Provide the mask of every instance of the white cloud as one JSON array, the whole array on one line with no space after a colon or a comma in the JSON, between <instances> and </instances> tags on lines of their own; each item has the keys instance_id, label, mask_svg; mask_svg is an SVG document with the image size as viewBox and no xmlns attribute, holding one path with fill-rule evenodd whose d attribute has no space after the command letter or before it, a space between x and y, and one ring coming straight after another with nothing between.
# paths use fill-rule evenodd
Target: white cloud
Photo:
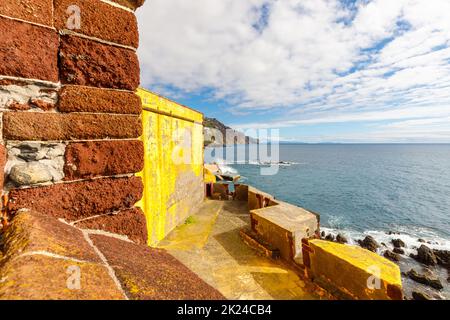
<instances>
[{"instance_id":1,"label":"white cloud","mask_svg":"<svg viewBox=\"0 0 450 320\"><path fill-rule=\"evenodd\" d=\"M430 117L429 112L438 112L441 117L450 117L450 0L357 0L353 6L345 6L337 0L151 0L138 11L141 40L139 51L142 69L143 86L173 88L179 94L209 91L213 99L224 99L230 104L230 112L241 114L283 110L284 115L273 116L270 123L258 123L250 125L290 126L300 124L357 121L416 119ZM383 40L387 45L377 47ZM262 14L269 7L267 17Z\"/></svg>"}]
</instances>

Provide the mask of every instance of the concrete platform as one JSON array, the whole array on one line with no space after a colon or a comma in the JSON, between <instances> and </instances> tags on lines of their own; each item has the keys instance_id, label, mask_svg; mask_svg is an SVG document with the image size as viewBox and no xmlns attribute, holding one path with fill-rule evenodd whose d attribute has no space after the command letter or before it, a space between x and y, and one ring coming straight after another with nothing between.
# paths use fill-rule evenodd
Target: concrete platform
<instances>
[{"instance_id":1,"label":"concrete platform","mask_svg":"<svg viewBox=\"0 0 450 320\"><path fill-rule=\"evenodd\" d=\"M251 221L252 229L260 235L264 239L280 250L281 257L288 262L293 261L299 264L303 264L302 253L302 239L314 237L319 229L319 220L318 216L302 208L279 201L274 201L273 205L258 209L251 210Z\"/></svg>"},{"instance_id":2,"label":"concrete platform","mask_svg":"<svg viewBox=\"0 0 450 320\"><path fill-rule=\"evenodd\" d=\"M274 260L260 255L243 242L239 233L242 228L250 225L250 217L246 201L229 201L207 200L197 214L192 217L193 222L178 228L163 241L160 245L206 282L222 294L228 299L309 299L322 299L327 298L324 292L311 283L300 278L297 272L280 260Z\"/></svg>"}]
</instances>

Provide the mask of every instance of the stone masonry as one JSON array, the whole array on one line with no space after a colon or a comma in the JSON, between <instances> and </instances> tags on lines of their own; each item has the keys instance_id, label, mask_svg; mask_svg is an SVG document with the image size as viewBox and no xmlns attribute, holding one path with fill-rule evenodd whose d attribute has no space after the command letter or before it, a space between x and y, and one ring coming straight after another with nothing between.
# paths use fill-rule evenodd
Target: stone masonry
<instances>
[{"instance_id":1,"label":"stone masonry","mask_svg":"<svg viewBox=\"0 0 450 320\"><path fill-rule=\"evenodd\" d=\"M136 94L140 72L136 53L139 37L136 18L134 12L145 0L1 0L0 5L0 167L1 206L0 241L0 299L174 299L224 299L223 295L205 282L166 251L149 247L146 217L137 204L142 198L144 187L141 177L135 174L144 168L144 146L140 138L142 134L141 98Z\"/></svg>"},{"instance_id":2,"label":"stone masonry","mask_svg":"<svg viewBox=\"0 0 450 320\"><path fill-rule=\"evenodd\" d=\"M143 169L143 145L139 138L142 132L140 99L135 93L139 83L139 64L136 52L139 40L137 22L134 12L144 0L8 0L0 2L0 128L0 165L4 173L0 178L2 190L2 224L5 228L18 213L25 209L56 218L83 229L98 230L123 236L140 245L147 243L146 220L142 211L134 205L142 198L143 187L141 179L134 175Z\"/></svg>"}]
</instances>

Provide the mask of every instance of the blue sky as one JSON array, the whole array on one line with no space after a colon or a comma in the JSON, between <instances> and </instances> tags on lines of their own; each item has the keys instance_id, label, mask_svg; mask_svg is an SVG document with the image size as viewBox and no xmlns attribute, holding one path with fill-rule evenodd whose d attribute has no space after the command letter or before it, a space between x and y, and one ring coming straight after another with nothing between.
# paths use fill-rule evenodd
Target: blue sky
<instances>
[{"instance_id":1,"label":"blue sky","mask_svg":"<svg viewBox=\"0 0 450 320\"><path fill-rule=\"evenodd\" d=\"M279 128L281 140L312 142L450 142L450 18L450 1L446 0L239 0L152 0L137 11L141 38L138 52L141 64L141 82L143 86L203 112L206 116L215 117L237 129Z\"/></svg>"}]
</instances>

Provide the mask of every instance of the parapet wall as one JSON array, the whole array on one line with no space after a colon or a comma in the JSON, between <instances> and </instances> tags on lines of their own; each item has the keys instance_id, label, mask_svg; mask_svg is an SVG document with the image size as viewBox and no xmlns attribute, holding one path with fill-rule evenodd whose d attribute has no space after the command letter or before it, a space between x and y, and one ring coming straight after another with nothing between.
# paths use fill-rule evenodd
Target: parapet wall
<instances>
[{"instance_id":1,"label":"parapet wall","mask_svg":"<svg viewBox=\"0 0 450 320\"><path fill-rule=\"evenodd\" d=\"M144 0L26 0L22 1L1 1L0 6L0 105L2 131L0 150L0 162L5 174L1 175L3 223L7 223L8 217L25 208L65 220L85 228L101 229L126 236L138 243L147 243L145 216L135 203L141 199L143 190L142 180L134 175L143 169L143 143L139 139L142 133L141 112L141 99L134 93L139 84L139 64L136 52L139 38L135 10Z\"/></svg>"},{"instance_id":2,"label":"parapet wall","mask_svg":"<svg viewBox=\"0 0 450 320\"><path fill-rule=\"evenodd\" d=\"M335 297L340 299L385 300L399 300L403 299L401 276L398 265L379 255L360 247L320 240L320 216L315 213L278 200L271 195L263 192L253 187L240 185L236 189L236 197L240 200L247 200L250 213L252 231L259 236L252 240L258 241L265 248L261 249L267 256L273 257L275 250L280 254L275 254L288 262L294 262L296 266L300 266L305 276L326 290ZM242 196L247 190L247 198ZM259 246L253 241L252 246ZM252 241L248 234L246 239Z\"/></svg>"},{"instance_id":3,"label":"parapet wall","mask_svg":"<svg viewBox=\"0 0 450 320\"><path fill-rule=\"evenodd\" d=\"M316 239L313 240L303 239L303 259L307 276L329 292L339 298L347 299L370 300L403 300L401 276L399 266L392 262L368 250L355 246L342 244Z\"/></svg>"}]
</instances>

